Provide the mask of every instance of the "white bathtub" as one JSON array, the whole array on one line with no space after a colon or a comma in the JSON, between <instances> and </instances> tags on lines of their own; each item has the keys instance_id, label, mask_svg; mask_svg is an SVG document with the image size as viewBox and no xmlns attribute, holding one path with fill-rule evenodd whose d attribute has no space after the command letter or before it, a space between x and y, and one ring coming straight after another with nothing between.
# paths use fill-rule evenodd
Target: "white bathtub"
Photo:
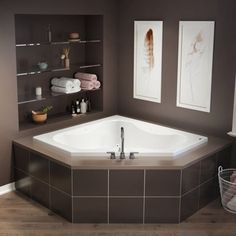
<instances>
[{"instance_id":1,"label":"white bathtub","mask_svg":"<svg viewBox=\"0 0 236 236\"><path fill-rule=\"evenodd\" d=\"M209 141L207 137L202 136L170 128L120 116L112 116L107 118L101 119L83 124L32 137L34 141L43 145L57 150L71 156L86 157L101 157L108 158L109 156L106 152L114 151L118 157L119 155L121 144L121 127L124 127L125 138L124 145L124 150L128 158L129 152L138 152L137 157L165 157L165 159L173 159L178 157L178 155Z\"/></svg>"}]
</instances>

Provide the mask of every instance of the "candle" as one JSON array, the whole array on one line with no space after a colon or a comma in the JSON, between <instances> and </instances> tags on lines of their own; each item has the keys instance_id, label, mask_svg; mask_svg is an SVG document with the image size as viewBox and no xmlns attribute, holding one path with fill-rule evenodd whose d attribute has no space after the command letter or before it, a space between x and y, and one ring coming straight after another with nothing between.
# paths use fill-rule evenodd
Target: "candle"
<instances>
[{"instance_id":1,"label":"candle","mask_svg":"<svg viewBox=\"0 0 236 236\"><path fill-rule=\"evenodd\" d=\"M36 95L37 96L41 96L42 94L42 87L36 87L35 91Z\"/></svg>"}]
</instances>

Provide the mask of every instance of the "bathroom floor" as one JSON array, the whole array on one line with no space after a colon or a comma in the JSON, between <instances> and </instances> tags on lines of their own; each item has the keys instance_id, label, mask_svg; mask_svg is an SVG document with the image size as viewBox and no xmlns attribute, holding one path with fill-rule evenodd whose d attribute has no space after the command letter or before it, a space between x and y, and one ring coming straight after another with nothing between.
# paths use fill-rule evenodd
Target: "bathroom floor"
<instances>
[{"instance_id":1,"label":"bathroom floor","mask_svg":"<svg viewBox=\"0 0 236 236\"><path fill-rule=\"evenodd\" d=\"M144 235L151 236L220 236L236 236L236 215L231 214L226 212L221 208L219 200L214 201L181 224L165 224L141 225L128 224L124 225L116 224L107 225L89 224L72 224L58 216L50 214L47 209L32 201L14 192L13 192L0 196L0 236L10 236L14 235L21 236L44 236L48 235L65 236L98 236L106 236L110 235L121 236L140 236Z\"/></svg>"}]
</instances>

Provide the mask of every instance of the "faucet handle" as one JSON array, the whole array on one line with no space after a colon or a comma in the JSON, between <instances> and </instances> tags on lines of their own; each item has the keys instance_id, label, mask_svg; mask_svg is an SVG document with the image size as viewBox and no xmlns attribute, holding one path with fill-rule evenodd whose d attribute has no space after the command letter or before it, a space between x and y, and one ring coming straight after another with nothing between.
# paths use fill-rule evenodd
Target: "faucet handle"
<instances>
[{"instance_id":1,"label":"faucet handle","mask_svg":"<svg viewBox=\"0 0 236 236\"><path fill-rule=\"evenodd\" d=\"M110 154L110 159L116 159L115 152L107 152L107 154Z\"/></svg>"},{"instance_id":2,"label":"faucet handle","mask_svg":"<svg viewBox=\"0 0 236 236\"><path fill-rule=\"evenodd\" d=\"M135 154L138 154L140 152L130 152L129 159L135 159Z\"/></svg>"},{"instance_id":3,"label":"faucet handle","mask_svg":"<svg viewBox=\"0 0 236 236\"><path fill-rule=\"evenodd\" d=\"M125 159L125 154L126 153L122 152L120 154L120 159L123 160Z\"/></svg>"}]
</instances>

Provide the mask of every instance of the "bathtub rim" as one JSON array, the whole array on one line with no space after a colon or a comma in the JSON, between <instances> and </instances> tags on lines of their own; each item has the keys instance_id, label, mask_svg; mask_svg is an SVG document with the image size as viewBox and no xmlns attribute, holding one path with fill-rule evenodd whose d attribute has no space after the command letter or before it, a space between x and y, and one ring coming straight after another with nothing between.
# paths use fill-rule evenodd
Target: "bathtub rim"
<instances>
[{"instance_id":1,"label":"bathtub rim","mask_svg":"<svg viewBox=\"0 0 236 236\"><path fill-rule=\"evenodd\" d=\"M63 143L64 147L60 147L58 143L54 140L54 136L60 135L60 133L66 133L74 128L82 128L90 125L94 125L108 121L122 121L130 123L136 122L138 126L146 125L157 126L176 131L176 133L180 132L180 135L184 134L200 136L201 140L188 146L181 149L181 150L177 149L171 152L171 151L165 153L142 153L142 155L136 155L145 158L151 158L158 157L158 159L163 158L168 161L174 159L178 158L181 154L192 150L198 148L203 145L205 145L208 141L208 137L200 134L185 130L181 129L177 129L172 127L143 120L133 118L119 115L113 115L103 118L83 123L60 129L34 136L33 137L33 141L36 145L39 144L44 145L45 147L53 150L59 154L67 155L71 158L74 157L81 158L98 159L94 157L104 157L106 154L106 152L96 152L98 153L93 152L87 153L89 152L78 152L75 148L71 148L67 145ZM46 141L39 136L47 136ZM107 152L109 151L111 150L107 150Z\"/></svg>"}]
</instances>

